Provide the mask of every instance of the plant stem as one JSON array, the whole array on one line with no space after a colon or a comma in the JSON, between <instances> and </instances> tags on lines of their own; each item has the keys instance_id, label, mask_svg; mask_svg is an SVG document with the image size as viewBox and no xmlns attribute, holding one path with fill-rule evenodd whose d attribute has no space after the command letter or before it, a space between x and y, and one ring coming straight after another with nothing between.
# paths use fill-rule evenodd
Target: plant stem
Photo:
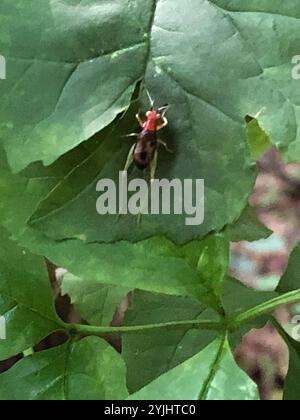
<instances>
[{"instance_id":1,"label":"plant stem","mask_svg":"<svg viewBox=\"0 0 300 420\"><path fill-rule=\"evenodd\" d=\"M94 335L99 336L107 334L118 334L136 332L142 332L161 329L170 328L184 328L191 329L214 330L224 330L225 326L222 322L216 322L201 320L187 320L185 321L178 321L162 323L142 325L132 326L120 326L116 327L108 326L95 326L76 324L69 324L63 323L64 329L73 332L90 335Z\"/></svg>"},{"instance_id":2,"label":"plant stem","mask_svg":"<svg viewBox=\"0 0 300 420\"><path fill-rule=\"evenodd\" d=\"M215 377L220 365L220 361L222 360L224 353L226 350L226 346L228 342L227 340L228 340L227 332L226 331L220 343L219 351L218 352L215 359L212 364L207 378L203 385L198 397L198 400L206 400L209 389Z\"/></svg>"},{"instance_id":3,"label":"plant stem","mask_svg":"<svg viewBox=\"0 0 300 420\"><path fill-rule=\"evenodd\" d=\"M115 327L111 326L95 326L79 324L69 324L61 321L61 325L63 328L71 333L100 336L107 334L115 334L132 333L171 328L177 328L207 330L211 330L223 332L227 330L231 332L238 330L242 325L247 323L254 319L266 314L270 313L280 306L296 302L300 300L300 289L282 295L250 309L238 315L230 321L221 320L218 322L203 320L189 320L177 321L153 324L130 326L119 326Z\"/></svg>"},{"instance_id":4,"label":"plant stem","mask_svg":"<svg viewBox=\"0 0 300 420\"><path fill-rule=\"evenodd\" d=\"M281 295L278 297L263 303L244 312L233 319L229 324L229 330L234 331L240 328L240 326L258 317L269 313L273 311L279 307L283 305L290 304L296 302L300 300L300 289Z\"/></svg>"}]
</instances>

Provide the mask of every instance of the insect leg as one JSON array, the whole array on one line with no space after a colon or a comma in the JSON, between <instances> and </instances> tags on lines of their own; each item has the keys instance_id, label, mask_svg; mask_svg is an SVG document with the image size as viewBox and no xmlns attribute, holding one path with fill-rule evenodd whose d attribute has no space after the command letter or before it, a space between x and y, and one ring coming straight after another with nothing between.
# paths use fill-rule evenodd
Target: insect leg
<instances>
[{"instance_id":1,"label":"insect leg","mask_svg":"<svg viewBox=\"0 0 300 420\"><path fill-rule=\"evenodd\" d=\"M136 119L137 119L139 123L142 128L144 127L144 122L141 117L139 113L137 114L136 115Z\"/></svg>"},{"instance_id":2,"label":"insect leg","mask_svg":"<svg viewBox=\"0 0 300 420\"><path fill-rule=\"evenodd\" d=\"M159 108L158 109L159 112L162 112L162 117L164 117L166 113L167 113L170 108L170 105L167 105L163 106Z\"/></svg>"},{"instance_id":3,"label":"insect leg","mask_svg":"<svg viewBox=\"0 0 300 420\"><path fill-rule=\"evenodd\" d=\"M134 150L136 146L136 144L134 144L131 148L128 155L124 170L125 171L127 172L133 162L133 156Z\"/></svg>"},{"instance_id":4,"label":"insect leg","mask_svg":"<svg viewBox=\"0 0 300 420\"><path fill-rule=\"evenodd\" d=\"M138 213L137 220L137 224L138 226L141 225L142 217L142 213L140 213L142 212ZM145 179L145 170L143 170L142 173L143 179Z\"/></svg>"},{"instance_id":5,"label":"insect leg","mask_svg":"<svg viewBox=\"0 0 300 420\"><path fill-rule=\"evenodd\" d=\"M134 150L136 146L136 144L134 144L131 148L128 155L124 170L123 171L123 172L127 172L133 162L133 156ZM117 221L119 221L121 217L121 216L120 212L117 216Z\"/></svg>"},{"instance_id":6,"label":"insect leg","mask_svg":"<svg viewBox=\"0 0 300 420\"><path fill-rule=\"evenodd\" d=\"M122 136L124 138L134 137L138 137L139 135L139 133L132 133Z\"/></svg>"},{"instance_id":7,"label":"insect leg","mask_svg":"<svg viewBox=\"0 0 300 420\"><path fill-rule=\"evenodd\" d=\"M166 117L164 116L162 116L162 121L164 122L160 125L158 125L157 130L160 130L168 125L168 121Z\"/></svg>"},{"instance_id":8,"label":"insect leg","mask_svg":"<svg viewBox=\"0 0 300 420\"><path fill-rule=\"evenodd\" d=\"M150 175L151 183L155 178L156 171L157 167L158 155L157 149L154 154L153 160L151 161L150 168Z\"/></svg>"},{"instance_id":9,"label":"insect leg","mask_svg":"<svg viewBox=\"0 0 300 420\"><path fill-rule=\"evenodd\" d=\"M170 149L169 148L167 144L167 143L160 139L157 140L159 144L163 145L168 152L170 153L174 153L174 151Z\"/></svg>"}]
</instances>

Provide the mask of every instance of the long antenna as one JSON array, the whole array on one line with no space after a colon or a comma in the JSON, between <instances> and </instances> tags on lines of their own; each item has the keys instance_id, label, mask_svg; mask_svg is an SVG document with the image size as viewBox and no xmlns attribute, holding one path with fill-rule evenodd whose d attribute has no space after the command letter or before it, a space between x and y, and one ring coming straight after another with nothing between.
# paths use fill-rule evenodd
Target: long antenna
<instances>
[{"instance_id":1,"label":"long antenna","mask_svg":"<svg viewBox=\"0 0 300 420\"><path fill-rule=\"evenodd\" d=\"M150 102L152 109L154 106L154 101L151 96L148 90L149 89L145 89Z\"/></svg>"},{"instance_id":2,"label":"long antenna","mask_svg":"<svg viewBox=\"0 0 300 420\"><path fill-rule=\"evenodd\" d=\"M169 110L170 106L171 105L166 105L164 106L159 108L158 110L159 112L163 111L162 116L164 117L168 110Z\"/></svg>"}]
</instances>

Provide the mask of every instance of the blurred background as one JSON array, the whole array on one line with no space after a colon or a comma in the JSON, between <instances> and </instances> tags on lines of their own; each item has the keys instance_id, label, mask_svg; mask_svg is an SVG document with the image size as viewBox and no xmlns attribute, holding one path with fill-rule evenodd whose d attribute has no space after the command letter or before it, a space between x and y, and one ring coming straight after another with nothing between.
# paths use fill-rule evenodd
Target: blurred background
<instances>
[{"instance_id":1,"label":"blurred background","mask_svg":"<svg viewBox=\"0 0 300 420\"><path fill-rule=\"evenodd\" d=\"M232 244L231 274L245 284L258 290L271 291L275 289L285 269L290 254L300 238L300 164L285 165L275 147L272 147L258 163L259 173L254 191L250 199L250 204L257 210L258 219L274 232L269 238L255 242L242 242ZM267 325L263 330L254 330L245 337L242 343L236 350L235 355L238 363L254 380L259 386L262 399L268 400L281 399L284 381L288 367L288 351L284 342L271 325ZM293 317L300 314L300 305L293 305L289 307L283 307L277 310L276 317L283 324L288 325Z\"/></svg>"}]
</instances>

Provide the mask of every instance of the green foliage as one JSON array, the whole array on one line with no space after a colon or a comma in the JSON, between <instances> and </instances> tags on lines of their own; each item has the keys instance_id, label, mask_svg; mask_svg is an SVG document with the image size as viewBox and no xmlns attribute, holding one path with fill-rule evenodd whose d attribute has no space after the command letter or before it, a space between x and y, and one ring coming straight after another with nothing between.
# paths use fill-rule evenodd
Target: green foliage
<instances>
[{"instance_id":1,"label":"green foliage","mask_svg":"<svg viewBox=\"0 0 300 420\"><path fill-rule=\"evenodd\" d=\"M291 58L299 53L300 7L297 0L285 2L262 0L187 0L152 0L113 1L2 0L0 7L0 51L7 59L9 77L0 83L0 311L6 322L7 340L0 340L0 361L23 352L23 359L0 377L0 399L51 400L94 399L147 399L258 400L257 387L235 363L233 355L234 347L251 328L263 326L275 308L300 300L297 247L275 294L255 292L229 277L230 241L254 240L268 236L269 231L258 222L254 211L247 203L256 178L255 160L274 143L281 149L286 159L299 160L300 97L297 81L291 79ZM169 126L163 134L174 154L159 150L158 178L205 179L205 220L201 226L185 226L184 215L143 215L139 225L134 216L99 216L96 212L96 184L101 177L117 180L132 142L123 136L137 130L135 114L139 108L146 110L149 106L144 87L148 88L158 104L170 103ZM67 294L84 321L80 324L65 323L57 316L44 258L69 271L62 281L62 293ZM299 399L299 345L274 321L290 349L291 363L285 389L285 399ZM35 354L33 347L56 330L67 334L67 343ZM111 326L114 313L127 296L128 306L121 326ZM122 336L122 354L117 353L104 339L107 334Z\"/></svg>"},{"instance_id":2,"label":"green foliage","mask_svg":"<svg viewBox=\"0 0 300 420\"><path fill-rule=\"evenodd\" d=\"M123 349L122 353L128 369L128 385L130 392L136 391L169 370L193 356L215 339L218 335L217 331L192 329L187 325L180 328L171 328L162 330L146 330L124 335L123 340ZM135 291L132 297L132 303L126 314L125 325L129 326L154 324L193 320L206 321L219 321L219 316L212 310L207 308L196 300L184 297L177 297L138 291Z\"/></svg>"},{"instance_id":3,"label":"green foliage","mask_svg":"<svg viewBox=\"0 0 300 420\"><path fill-rule=\"evenodd\" d=\"M188 400L259 400L257 388L247 375L239 369L235 363L226 338L216 340L201 352L180 365L161 376L138 392L132 395L129 399L142 400L148 399L157 400L179 400L183 399Z\"/></svg>"},{"instance_id":4,"label":"green foliage","mask_svg":"<svg viewBox=\"0 0 300 420\"><path fill-rule=\"evenodd\" d=\"M265 152L271 148L272 144L271 140L270 139L266 134L260 127L256 119L253 119L248 123L247 128L249 141L251 153L253 159L257 160L261 158L265 153Z\"/></svg>"},{"instance_id":5,"label":"green foliage","mask_svg":"<svg viewBox=\"0 0 300 420\"><path fill-rule=\"evenodd\" d=\"M9 399L22 400L55 400L110 399L125 398L128 394L126 388L126 372L124 363L116 351L104 341L96 337L87 337L78 342L70 342L61 346L26 357L8 372L0 375L1 400Z\"/></svg>"},{"instance_id":6,"label":"green foliage","mask_svg":"<svg viewBox=\"0 0 300 420\"><path fill-rule=\"evenodd\" d=\"M239 219L233 224L228 226L227 230L229 239L234 242L245 241L254 241L260 238L260 239L267 238L272 233L267 228L258 221L255 209L247 205L241 215Z\"/></svg>"},{"instance_id":7,"label":"green foliage","mask_svg":"<svg viewBox=\"0 0 300 420\"><path fill-rule=\"evenodd\" d=\"M93 325L109 325L113 317L115 312L122 301L130 291L130 289L126 289L119 286L113 286L105 284L101 285L97 281L79 278L69 273L64 276L62 287L62 294L67 295L71 298L71 302L86 321Z\"/></svg>"},{"instance_id":8,"label":"green foliage","mask_svg":"<svg viewBox=\"0 0 300 420\"><path fill-rule=\"evenodd\" d=\"M299 263L300 251L299 244L294 250L290 256L289 261L289 263L281 279L277 288L278 291L282 292L286 292L294 290L298 288L300 284L300 270Z\"/></svg>"},{"instance_id":9,"label":"green foliage","mask_svg":"<svg viewBox=\"0 0 300 420\"><path fill-rule=\"evenodd\" d=\"M285 382L284 395L284 400L299 400L299 391L298 380L300 372L300 343L287 334L287 333L279 323L275 320L273 320L274 325L288 346L290 358L289 363L289 369L287 377Z\"/></svg>"},{"instance_id":10,"label":"green foliage","mask_svg":"<svg viewBox=\"0 0 300 420\"><path fill-rule=\"evenodd\" d=\"M51 289L47 275L45 263L42 258L33 255L26 250L19 247L9 240L6 232L0 227L0 262L1 266L0 289L0 314L6 318L7 339L2 341L0 347L0 360L4 360L9 357L17 354L36 344L42 339L60 327L58 318L55 312L53 299L51 295Z\"/></svg>"}]
</instances>

